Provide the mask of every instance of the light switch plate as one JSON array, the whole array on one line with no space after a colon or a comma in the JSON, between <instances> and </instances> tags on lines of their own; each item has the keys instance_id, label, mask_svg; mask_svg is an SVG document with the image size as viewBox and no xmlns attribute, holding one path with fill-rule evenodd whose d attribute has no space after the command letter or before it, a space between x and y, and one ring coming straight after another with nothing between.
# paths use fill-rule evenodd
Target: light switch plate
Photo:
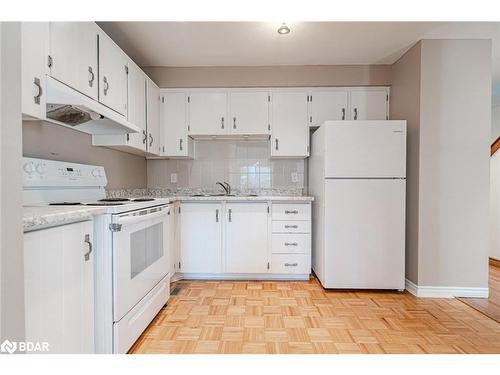
<instances>
[{"instance_id":1,"label":"light switch plate","mask_svg":"<svg viewBox=\"0 0 500 375\"><path fill-rule=\"evenodd\" d=\"M170 182L174 184L175 183L177 183L177 174L175 173L171 173L170 176Z\"/></svg>"},{"instance_id":2,"label":"light switch plate","mask_svg":"<svg viewBox=\"0 0 500 375\"><path fill-rule=\"evenodd\" d=\"M296 172L292 172L291 174L291 178L292 182L298 182L298 173Z\"/></svg>"}]
</instances>

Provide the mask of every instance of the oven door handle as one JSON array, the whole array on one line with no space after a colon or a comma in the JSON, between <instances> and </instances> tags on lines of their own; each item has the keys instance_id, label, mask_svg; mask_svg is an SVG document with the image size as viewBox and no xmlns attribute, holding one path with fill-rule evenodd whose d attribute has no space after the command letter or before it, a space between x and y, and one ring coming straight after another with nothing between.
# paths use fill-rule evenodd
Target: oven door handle
<instances>
[{"instance_id":1,"label":"oven door handle","mask_svg":"<svg viewBox=\"0 0 500 375\"><path fill-rule=\"evenodd\" d=\"M168 208L162 206L162 209L151 213L140 214L132 215L134 214L129 214L121 216L118 216L116 221L112 221L118 224L127 225L133 224L139 222L153 219L158 218L163 216L167 216L168 212Z\"/></svg>"}]
</instances>

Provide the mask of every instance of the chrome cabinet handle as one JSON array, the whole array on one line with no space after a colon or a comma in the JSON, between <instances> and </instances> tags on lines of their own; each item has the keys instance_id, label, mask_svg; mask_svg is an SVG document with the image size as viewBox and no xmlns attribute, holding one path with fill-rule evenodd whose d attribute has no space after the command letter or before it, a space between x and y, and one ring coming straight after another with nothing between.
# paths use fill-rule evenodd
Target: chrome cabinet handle
<instances>
[{"instance_id":1,"label":"chrome cabinet handle","mask_svg":"<svg viewBox=\"0 0 500 375\"><path fill-rule=\"evenodd\" d=\"M141 131L143 132L143 144L146 144L147 138L147 134L145 130Z\"/></svg>"},{"instance_id":2,"label":"chrome cabinet handle","mask_svg":"<svg viewBox=\"0 0 500 375\"><path fill-rule=\"evenodd\" d=\"M287 242L285 242L284 245L287 246L298 246L298 243L296 242L291 243Z\"/></svg>"},{"instance_id":3,"label":"chrome cabinet handle","mask_svg":"<svg viewBox=\"0 0 500 375\"><path fill-rule=\"evenodd\" d=\"M224 129L224 117L221 117L221 128Z\"/></svg>"},{"instance_id":4,"label":"chrome cabinet handle","mask_svg":"<svg viewBox=\"0 0 500 375\"><path fill-rule=\"evenodd\" d=\"M103 89L104 95L107 95L107 93L109 89L109 84L106 76L103 77L104 87L104 91Z\"/></svg>"},{"instance_id":5,"label":"chrome cabinet handle","mask_svg":"<svg viewBox=\"0 0 500 375\"><path fill-rule=\"evenodd\" d=\"M236 117L233 117L233 129L236 129Z\"/></svg>"},{"instance_id":6,"label":"chrome cabinet handle","mask_svg":"<svg viewBox=\"0 0 500 375\"><path fill-rule=\"evenodd\" d=\"M85 261L89 261L90 259L90 255L92 252L92 244L90 240L90 236L89 234L85 234L84 240L85 241L83 242L88 244L89 251L88 252L84 254L84 257Z\"/></svg>"},{"instance_id":7,"label":"chrome cabinet handle","mask_svg":"<svg viewBox=\"0 0 500 375\"><path fill-rule=\"evenodd\" d=\"M216 218L216 222L219 222L219 209L216 209L216 213L215 218Z\"/></svg>"},{"instance_id":8,"label":"chrome cabinet handle","mask_svg":"<svg viewBox=\"0 0 500 375\"><path fill-rule=\"evenodd\" d=\"M342 120L345 120L345 108L342 108Z\"/></svg>"},{"instance_id":9,"label":"chrome cabinet handle","mask_svg":"<svg viewBox=\"0 0 500 375\"><path fill-rule=\"evenodd\" d=\"M287 267L297 267L298 265L298 263L285 263L284 266Z\"/></svg>"},{"instance_id":10,"label":"chrome cabinet handle","mask_svg":"<svg viewBox=\"0 0 500 375\"><path fill-rule=\"evenodd\" d=\"M179 148L181 152L183 149L183 139L181 139L183 138L179 139Z\"/></svg>"},{"instance_id":11,"label":"chrome cabinet handle","mask_svg":"<svg viewBox=\"0 0 500 375\"><path fill-rule=\"evenodd\" d=\"M356 108L354 108L354 120L357 120L358 116L358 109Z\"/></svg>"},{"instance_id":12,"label":"chrome cabinet handle","mask_svg":"<svg viewBox=\"0 0 500 375\"><path fill-rule=\"evenodd\" d=\"M286 229L291 228L296 228L294 229L298 228L298 225L285 225L285 227Z\"/></svg>"},{"instance_id":13,"label":"chrome cabinet handle","mask_svg":"<svg viewBox=\"0 0 500 375\"><path fill-rule=\"evenodd\" d=\"M289 211L291 210L285 210L285 214L298 214L298 210Z\"/></svg>"},{"instance_id":14,"label":"chrome cabinet handle","mask_svg":"<svg viewBox=\"0 0 500 375\"><path fill-rule=\"evenodd\" d=\"M150 141L149 142L149 146L152 147L153 141L153 137L151 133L149 133L149 137Z\"/></svg>"},{"instance_id":15,"label":"chrome cabinet handle","mask_svg":"<svg viewBox=\"0 0 500 375\"><path fill-rule=\"evenodd\" d=\"M228 209L228 221L231 222L232 222L232 209Z\"/></svg>"},{"instance_id":16,"label":"chrome cabinet handle","mask_svg":"<svg viewBox=\"0 0 500 375\"><path fill-rule=\"evenodd\" d=\"M278 139L277 137L275 140L275 150L278 150L279 146Z\"/></svg>"},{"instance_id":17,"label":"chrome cabinet handle","mask_svg":"<svg viewBox=\"0 0 500 375\"><path fill-rule=\"evenodd\" d=\"M40 104L40 99L42 95L42 89L40 81L40 79L35 77L34 80L34 88L35 90L33 94L34 96L34 100L35 104Z\"/></svg>"},{"instance_id":18,"label":"chrome cabinet handle","mask_svg":"<svg viewBox=\"0 0 500 375\"><path fill-rule=\"evenodd\" d=\"M312 123L312 116L310 116L310 123Z\"/></svg>"},{"instance_id":19,"label":"chrome cabinet handle","mask_svg":"<svg viewBox=\"0 0 500 375\"><path fill-rule=\"evenodd\" d=\"M89 87L93 87L93 83L95 78L95 75L91 66L89 66L88 69L88 81Z\"/></svg>"}]
</instances>

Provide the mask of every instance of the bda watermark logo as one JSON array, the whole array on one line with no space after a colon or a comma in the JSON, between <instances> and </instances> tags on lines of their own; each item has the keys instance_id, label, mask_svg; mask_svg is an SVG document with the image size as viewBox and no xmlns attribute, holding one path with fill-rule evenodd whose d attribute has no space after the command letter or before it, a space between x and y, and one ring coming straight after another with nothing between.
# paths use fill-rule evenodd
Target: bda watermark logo
<instances>
[{"instance_id":1,"label":"bda watermark logo","mask_svg":"<svg viewBox=\"0 0 500 375\"><path fill-rule=\"evenodd\" d=\"M5 340L0 346L0 352L12 354L17 351L18 352L49 352L49 346L48 342L32 342L28 341L26 342L22 341L18 342L13 342L9 340Z\"/></svg>"},{"instance_id":2,"label":"bda watermark logo","mask_svg":"<svg viewBox=\"0 0 500 375\"><path fill-rule=\"evenodd\" d=\"M12 342L8 340L5 340L0 346L0 351L4 353L8 353L10 354L14 353L17 349L17 344L16 342Z\"/></svg>"}]
</instances>

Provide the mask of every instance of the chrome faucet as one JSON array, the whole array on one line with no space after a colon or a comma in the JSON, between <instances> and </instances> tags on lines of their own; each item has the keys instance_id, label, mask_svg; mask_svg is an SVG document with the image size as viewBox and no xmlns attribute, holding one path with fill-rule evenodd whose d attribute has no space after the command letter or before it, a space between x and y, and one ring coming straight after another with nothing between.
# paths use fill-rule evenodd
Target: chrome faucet
<instances>
[{"instance_id":1,"label":"chrome faucet","mask_svg":"<svg viewBox=\"0 0 500 375\"><path fill-rule=\"evenodd\" d=\"M224 190L226 195L230 195L231 193L231 188L229 184L230 183L224 182L216 182L216 185L220 185Z\"/></svg>"}]
</instances>

